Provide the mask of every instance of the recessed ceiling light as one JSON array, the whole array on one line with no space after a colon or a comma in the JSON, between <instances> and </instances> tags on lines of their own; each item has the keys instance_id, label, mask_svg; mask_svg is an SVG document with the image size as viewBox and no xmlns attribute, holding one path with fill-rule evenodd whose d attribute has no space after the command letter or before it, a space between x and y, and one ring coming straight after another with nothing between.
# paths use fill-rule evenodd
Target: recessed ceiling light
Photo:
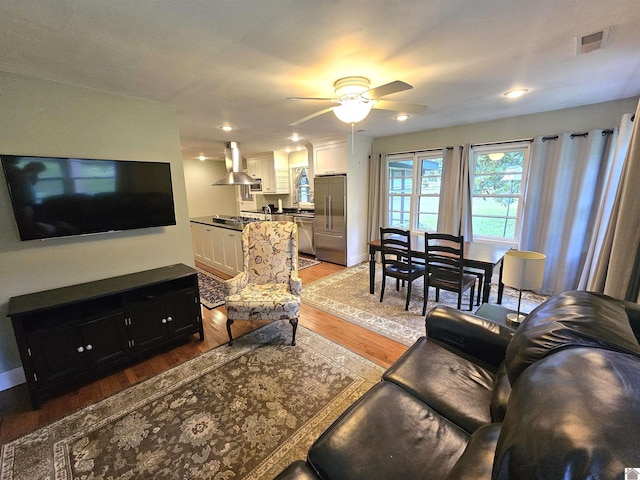
<instances>
[{"instance_id":1,"label":"recessed ceiling light","mask_svg":"<svg viewBox=\"0 0 640 480\"><path fill-rule=\"evenodd\" d=\"M197 158L201 161L202 161L206 160L206 158L203 154L199 154L201 155Z\"/></svg>"},{"instance_id":2,"label":"recessed ceiling light","mask_svg":"<svg viewBox=\"0 0 640 480\"><path fill-rule=\"evenodd\" d=\"M296 149L296 151L301 151L302 149L302 147L301 146L297 146Z\"/></svg>"},{"instance_id":3,"label":"recessed ceiling light","mask_svg":"<svg viewBox=\"0 0 640 480\"><path fill-rule=\"evenodd\" d=\"M294 134L290 137L289 137L292 141L297 142L303 138L298 135L299 134Z\"/></svg>"},{"instance_id":4,"label":"recessed ceiling light","mask_svg":"<svg viewBox=\"0 0 640 480\"><path fill-rule=\"evenodd\" d=\"M522 96L528 92L528 89L515 89L517 90L512 90L505 93L504 94L506 97L511 98L517 98Z\"/></svg>"},{"instance_id":5,"label":"recessed ceiling light","mask_svg":"<svg viewBox=\"0 0 640 480\"><path fill-rule=\"evenodd\" d=\"M394 116L394 120L395 119L398 121L403 122L407 120L410 116L407 114L397 114L399 115Z\"/></svg>"},{"instance_id":6,"label":"recessed ceiling light","mask_svg":"<svg viewBox=\"0 0 640 480\"><path fill-rule=\"evenodd\" d=\"M223 125L218 128L222 129L224 131L228 132L233 130L233 127L229 125Z\"/></svg>"},{"instance_id":7,"label":"recessed ceiling light","mask_svg":"<svg viewBox=\"0 0 640 480\"><path fill-rule=\"evenodd\" d=\"M288 147L286 147L285 150L286 153L290 153L291 151L292 150Z\"/></svg>"}]
</instances>

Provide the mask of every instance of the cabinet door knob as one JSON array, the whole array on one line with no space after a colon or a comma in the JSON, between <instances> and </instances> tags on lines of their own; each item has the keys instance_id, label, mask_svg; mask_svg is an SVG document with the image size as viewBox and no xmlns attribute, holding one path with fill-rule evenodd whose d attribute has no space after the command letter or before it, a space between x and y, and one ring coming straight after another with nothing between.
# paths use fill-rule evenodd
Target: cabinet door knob
<instances>
[{"instance_id":1,"label":"cabinet door knob","mask_svg":"<svg viewBox=\"0 0 640 480\"><path fill-rule=\"evenodd\" d=\"M80 353L84 352L84 348L85 347L81 346L79 347L78 347L77 351Z\"/></svg>"},{"instance_id":2,"label":"cabinet door knob","mask_svg":"<svg viewBox=\"0 0 640 480\"><path fill-rule=\"evenodd\" d=\"M168 318L167 316L167 321L170 322L173 320L171 316L169 316Z\"/></svg>"},{"instance_id":3,"label":"cabinet door knob","mask_svg":"<svg viewBox=\"0 0 640 480\"><path fill-rule=\"evenodd\" d=\"M93 349L91 348L93 348L91 344L89 344L86 346L86 350L89 351Z\"/></svg>"},{"instance_id":4,"label":"cabinet door knob","mask_svg":"<svg viewBox=\"0 0 640 480\"><path fill-rule=\"evenodd\" d=\"M161 323L166 324L167 322L167 320L163 318L161 322Z\"/></svg>"}]
</instances>

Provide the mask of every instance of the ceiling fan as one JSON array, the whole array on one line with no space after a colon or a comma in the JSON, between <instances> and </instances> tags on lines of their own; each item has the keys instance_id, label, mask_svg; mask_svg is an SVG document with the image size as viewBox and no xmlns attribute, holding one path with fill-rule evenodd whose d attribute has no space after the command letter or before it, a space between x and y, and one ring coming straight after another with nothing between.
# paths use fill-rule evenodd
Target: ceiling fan
<instances>
[{"instance_id":1,"label":"ceiling fan","mask_svg":"<svg viewBox=\"0 0 640 480\"><path fill-rule=\"evenodd\" d=\"M367 117L371 109L390 110L406 114L420 114L428 107L421 105L379 99L381 97L413 88L412 86L402 81L397 80L371 89L369 79L359 76L352 76L339 79L334 84L335 98L288 97L289 100L306 100L332 102L338 104L313 113L290 124L291 127L321 115L333 111L337 118L346 123L354 124Z\"/></svg>"}]
</instances>

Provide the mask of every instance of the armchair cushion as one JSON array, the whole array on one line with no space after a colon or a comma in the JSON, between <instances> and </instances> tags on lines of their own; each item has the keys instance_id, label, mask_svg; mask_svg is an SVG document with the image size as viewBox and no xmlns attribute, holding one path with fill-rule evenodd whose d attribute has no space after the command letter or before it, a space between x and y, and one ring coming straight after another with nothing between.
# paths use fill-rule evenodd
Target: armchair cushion
<instances>
[{"instance_id":1,"label":"armchair cushion","mask_svg":"<svg viewBox=\"0 0 640 480\"><path fill-rule=\"evenodd\" d=\"M226 297L227 316L229 319L266 320L298 319L300 310L300 296L294 294L289 291L289 285L276 283L266 284L256 284L250 283L237 293Z\"/></svg>"}]
</instances>

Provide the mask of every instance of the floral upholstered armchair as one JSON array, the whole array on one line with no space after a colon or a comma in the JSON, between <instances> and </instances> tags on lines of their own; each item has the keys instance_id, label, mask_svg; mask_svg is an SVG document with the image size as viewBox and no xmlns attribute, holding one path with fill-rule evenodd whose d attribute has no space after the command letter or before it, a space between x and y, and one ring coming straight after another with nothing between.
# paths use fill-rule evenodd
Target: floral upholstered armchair
<instances>
[{"instance_id":1,"label":"floral upholstered armchair","mask_svg":"<svg viewBox=\"0 0 640 480\"><path fill-rule=\"evenodd\" d=\"M297 227L295 223L281 221L248 223L244 228L242 234L243 263L244 271L224 282L226 293L225 305L227 310L227 330L229 337L229 346L233 341L231 326L235 320L289 320L293 328L292 345L295 345L295 337L300 309L302 282L298 277L298 266Z\"/></svg>"}]
</instances>

